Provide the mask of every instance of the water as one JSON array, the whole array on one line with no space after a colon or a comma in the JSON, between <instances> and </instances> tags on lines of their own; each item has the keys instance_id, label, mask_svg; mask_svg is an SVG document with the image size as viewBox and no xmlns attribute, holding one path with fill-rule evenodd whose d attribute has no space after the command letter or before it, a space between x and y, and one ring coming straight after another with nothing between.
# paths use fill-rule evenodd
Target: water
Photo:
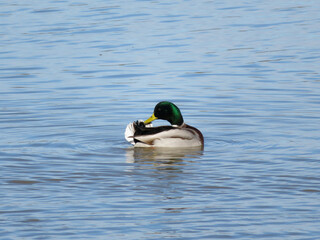
<instances>
[{"instance_id":1,"label":"water","mask_svg":"<svg viewBox=\"0 0 320 240\"><path fill-rule=\"evenodd\" d=\"M0 239L303 239L319 239L320 197L320 155L319 140L320 100L319 43L320 5L318 1L297 1L281 0L276 3L263 1L93 1L7 1L0 3L0 183ZM132 149L122 136L128 122L150 117L155 104L162 100L171 100L179 106L187 123L201 129L205 138L205 151L177 151L146 149Z\"/></svg>"}]
</instances>

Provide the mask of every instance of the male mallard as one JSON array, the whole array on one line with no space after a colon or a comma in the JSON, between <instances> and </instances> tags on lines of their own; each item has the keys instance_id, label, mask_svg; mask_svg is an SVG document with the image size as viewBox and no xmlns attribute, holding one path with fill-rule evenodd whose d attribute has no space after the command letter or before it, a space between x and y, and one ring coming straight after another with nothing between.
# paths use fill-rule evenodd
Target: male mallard
<instances>
[{"instance_id":1,"label":"male mallard","mask_svg":"<svg viewBox=\"0 0 320 240\"><path fill-rule=\"evenodd\" d=\"M197 129L184 123L183 118L179 109L175 104L166 101L162 101L155 106L154 111L151 117L145 121L138 121L128 124L125 133L125 139L136 147L199 147L203 148L204 144L203 134ZM152 127L151 122L157 119L161 119L166 120L170 122L171 126Z\"/></svg>"}]
</instances>

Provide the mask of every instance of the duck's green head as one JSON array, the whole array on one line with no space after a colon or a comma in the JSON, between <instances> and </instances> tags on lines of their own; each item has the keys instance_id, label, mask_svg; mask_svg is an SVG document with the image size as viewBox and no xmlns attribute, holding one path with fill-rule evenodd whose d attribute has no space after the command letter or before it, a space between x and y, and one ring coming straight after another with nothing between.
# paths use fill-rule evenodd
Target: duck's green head
<instances>
[{"instance_id":1,"label":"duck's green head","mask_svg":"<svg viewBox=\"0 0 320 240\"><path fill-rule=\"evenodd\" d=\"M183 123L183 118L179 109L176 105L170 102L166 101L162 101L157 104L154 109L154 112L151 117L144 122L146 124L147 124L157 119L161 119L169 121L171 124L172 125L182 125Z\"/></svg>"}]
</instances>

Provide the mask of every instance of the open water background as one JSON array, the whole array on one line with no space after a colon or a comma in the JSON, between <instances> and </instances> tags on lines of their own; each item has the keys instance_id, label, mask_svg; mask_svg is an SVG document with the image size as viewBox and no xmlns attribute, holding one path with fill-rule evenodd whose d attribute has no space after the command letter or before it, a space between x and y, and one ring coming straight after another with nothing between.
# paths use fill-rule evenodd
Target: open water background
<instances>
[{"instance_id":1,"label":"open water background","mask_svg":"<svg viewBox=\"0 0 320 240\"><path fill-rule=\"evenodd\" d=\"M269 239L320 239L320 229L320 2L315 0L297 1L286 0L272 1L186 1L144 1L140 0L124 1L48 1L11 1L0 1L0 239ZM149 117L155 104L162 100L171 100L179 106L187 123L200 129L206 138L204 152L132 149L122 136L128 122Z\"/></svg>"}]
</instances>

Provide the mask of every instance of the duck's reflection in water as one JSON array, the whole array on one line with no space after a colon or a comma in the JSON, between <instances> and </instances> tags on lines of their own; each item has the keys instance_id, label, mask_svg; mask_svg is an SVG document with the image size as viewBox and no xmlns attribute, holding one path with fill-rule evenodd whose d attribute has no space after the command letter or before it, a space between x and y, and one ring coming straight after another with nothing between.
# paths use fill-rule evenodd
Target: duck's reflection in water
<instances>
[{"instance_id":1,"label":"duck's reflection in water","mask_svg":"<svg viewBox=\"0 0 320 240\"><path fill-rule=\"evenodd\" d=\"M127 163L133 163L128 166L127 175L130 179L130 184L133 188L136 194L134 199L146 204L152 204L155 210L151 212L151 218L155 215L161 218L161 221L170 222L173 214L187 212L190 208L190 206L186 206L184 197L186 192L192 191L193 185L192 181L193 177L193 172L185 169L189 169L188 165L193 163L201 158L202 153L203 153L201 149L164 148L128 148L126 151L126 159ZM169 229L163 228L164 233L171 230ZM158 219L154 219L154 223L158 221Z\"/></svg>"},{"instance_id":2,"label":"duck's reflection in water","mask_svg":"<svg viewBox=\"0 0 320 240\"><path fill-rule=\"evenodd\" d=\"M203 153L201 147L197 148L128 148L126 154L126 159L127 163L150 163L158 165L169 165L182 164L184 160L190 161L195 160L200 157Z\"/></svg>"}]
</instances>

